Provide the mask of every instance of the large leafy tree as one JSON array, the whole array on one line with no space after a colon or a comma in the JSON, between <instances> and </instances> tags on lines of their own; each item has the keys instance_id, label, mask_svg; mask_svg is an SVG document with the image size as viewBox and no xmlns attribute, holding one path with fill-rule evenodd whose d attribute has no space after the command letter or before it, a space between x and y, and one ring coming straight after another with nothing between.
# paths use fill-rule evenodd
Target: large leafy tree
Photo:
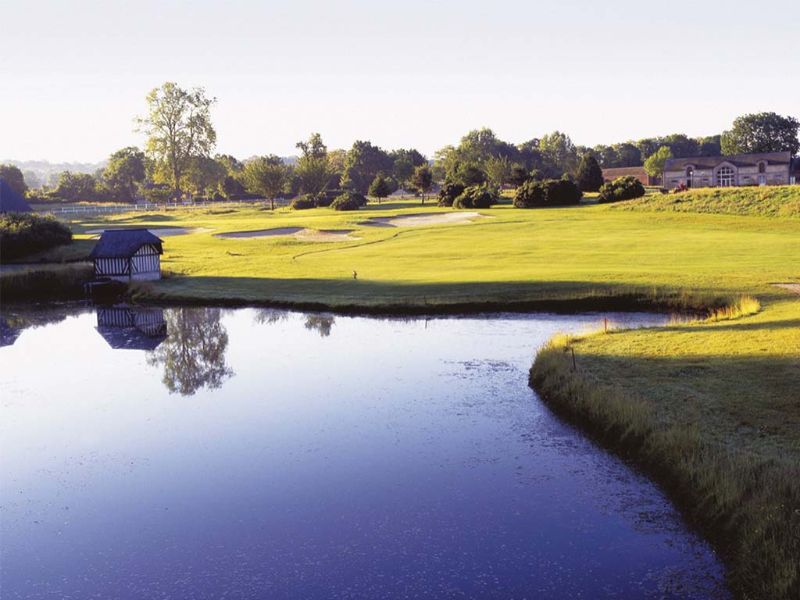
<instances>
[{"instance_id":1,"label":"large leafy tree","mask_svg":"<svg viewBox=\"0 0 800 600\"><path fill-rule=\"evenodd\" d=\"M630 167L642 165L642 155L640 149L632 142L626 142L617 144L612 147L616 156L617 164L614 166L623 167Z\"/></svg>"},{"instance_id":2,"label":"large leafy tree","mask_svg":"<svg viewBox=\"0 0 800 600\"><path fill-rule=\"evenodd\" d=\"M58 182L52 193L57 197L69 201L78 201L95 200L100 199L100 195L96 179L92 175L85 173L73 173L69 171L65 171L59 174Z\"/></svg>"},{"instance_id":3,"label":"large leafy tree","mask_svg":"<svg viewBox=\"0 0 800 600\"><path fill-rule=\"evenodd\" d=\"M756 113L739 116L734 122L731 130L725 131L721 138L721 148L724 155L734 154L788 151L796 155L800 149L800 142L798 138L799 121L791 116L782 116L772 112Z\"/></svg>"},{"instance_id":4,"label":"large leafy tree","mask_svg":"<svg viewBox=\"0 0 800 600\"><path fill-rule=\"evenodd\" d=\"M604 183L603 173L595 157L591 153L587 153L582 156L576 173L577 185L582 192L597 192Z\"/></svg>"},{"instance_id":5,"label":"large leafy tree","mask_svg":"<svg viewBox=\"0 0 800 600\"><path fill-rule=\"evenodd\" d=\"M342 187L352 189L363 195L367 193L370 184L379 172L391 172L393 166L391 158L387 152L367 141L356 141L353 146L347 154L344 170L341 181Z\"/></svg>"},{"instance_id":6,"label":"large leafy tree","mask_svg":"<svg viewBox=\"0 0 800 600\"><path fill-rule=\"evenodd\" d=\"M175 83L168 82L153 90L147 95L148 112L147 116L137 119L139 129L147 135L147 151L170 178L170 182L176 194L180 194L184 174L193 158L208 156L216 142L216 133L211 122L210 110L216 99L207 97L203 87L185 91Z\"/></svg>"},{"instance_id":7,"label":"large leafy tree","mask_svg":"<svg viewBox=\"0 0 800 600\"><path fill-rule=\"evenodd\" d=\"M542 137L539 142L539 150L545 163L542 169L548 177L559 177L564 174L574 173L578 160L576 147L570 138L566 134L556 131Z\"/></svg>"},{"instance_id":8,"label":"large leafy tree","mask_svg":"<svg viewBox=\"0 0 800 600\"><path fill-rule=\"evenodd\" d=\"M512 171L512 162L505 156L490 157L485 163L484 168L488 181L494 186L499 188L510 180Z\"/></svg>"},{"instance_id":9,"label":"large leafy tree","mask_svg":"<svg viewBox=\"0 0 800 600\"><path fill-rule=\"evenodd\" d=\"M667 146L662 146L650 156L647 159L644 164L644 168L648 175L652 177L659 177L663 173L666 160L673 157L671 149Z\"/></svg>"},{"instance_id":10,"label":"large leafy tree","mask_svg":"<svg viewBox=\"0 0 800 600\"><path fill-rule=\"evenodd\" d=\"M9 186L21 195L25 194L28 188L25 181L23 174L19 168L13 165L5 164L0 166L0 178L4 179Z\"/></svg>"},{"instance_id":11,"label":"large leafy tree","mask_svg":"<svg viewBox=\"0 0 800 600\"><path fill-rule=\"evenodd\" d=\"M206 156L198 156L192 158L189 162L185 176L186 185L189 191L194 194L212 197L216 196L223 187L225 179L228 174L225 165L221 162Z\"/></svg>"},{"instance_id":12,"label":"large leafy tree","mask_svg":"<svg viewBox=\"0 0 800 600\"><path fill-rule=\"evenodd\" d=\"M145 181L146 173L145 154L136 147L127 147L113 153L110 157L108 163L103 172L103 178L111 196L115 199L131 202L135 200L137 189Z\"/></svg>"},{"instance_id":13,"label":"large leafy tree","mask_svg":"<svg viewBox=\"0 0 800 600\"><path fill-rule=\"evenodd\" d=\"M299 185L299 191L303 193L317 194L323 192L329 185L333 171L329 162L327 149L319 133L313 133L307 141L298 142L296 146L302 153L295 166L294 173Z\"/></svg>"},{"instance_id":14,"label":"large leafy tree","mask_svg":"<svg viewBox=\"0 0 800 600\"><path fill-rule=\"evenodd\" d=\"M393 169L392 173L397 182L401 185L406 185L410 180L416 167L427 164L425 156L415 149L399 149L391 152L390 156L393 162Z\"/></svg>"},{"instance_id":15,"label":"large leafy tree","mask_svg":"<svg viewBox=\"0 0 800 600\"><path fill-rule=\"evenodd\" d=\"M244 168L244 177L248 190L254 193L259 194L270 200L270 207L274 210L276 198L282 193L289 176L289 170L280 157L272 155L255 158L247 162Z\"/></svg>"},{"instance_id":16,"label":"large leafy tree","mask_svg":"<svg viewBox=\"0 0 800 600\"><path fill-rule=\"evenodd\" d=\"M416 167L411 179L411 183L414 188L420 192L422 204L424 204L425 199L433 184L433 172L427 164L423 164Z\"/></svg>"},{"instance_id":17,"label":"large leafy tree","mask_svg":"<svg viewBox=\"0 0 800 600\"><path fill-rule=\"evenodd\" d=\"M377 198L379 203L382 199L387 197L391 192L391 186L389 182L382 172L377 175L370 185L368 192L370 196Z\"/></svg>"},{"instance_id":18,"label":"large leafy tree","mask_svg":"<svg viewBox=\"0 0 800 600\"><path fill-rule=\"evenodd\" d=\"M492 157L504 157L512 161L519 159L519 152L515 146L499 139L491 129L487 128L469 131L461 140L456 150L458 161L482 165Z\"/></svg>"}]
</instances>

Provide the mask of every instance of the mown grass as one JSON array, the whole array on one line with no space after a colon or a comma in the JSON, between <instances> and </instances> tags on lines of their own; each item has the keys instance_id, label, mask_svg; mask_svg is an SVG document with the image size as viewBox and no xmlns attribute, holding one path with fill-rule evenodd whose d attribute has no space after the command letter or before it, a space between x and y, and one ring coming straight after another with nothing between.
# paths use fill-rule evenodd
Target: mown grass
<instances>
[{"instance_id":1,"label":"mown grass","mask_svg":"<svg viewBox=\"0 0 800 600\"><path fill-rule=\"evenodd\" d=\"M586 204L573 208L522 210L503 205L480 211L484 216L470 224L399 228L363 226L368 217L451 211L412 203L388 203L345 215L324 209L306 211L244 209L125 215L72 223L79 239L89 230L107 226L194 227L192 235L165 237L164 266L173 276L135 291L142 301L300 305L340 309L418 311L543 308L568 310L663 307L687 309L710 318L699 322L672 322L668 327L583 337L567 342L576 351L576 372L557 341L540 353L533 371L533 383L551 405L593 430L600 439L641 462L672 491L679 504L724 552L733 589L741 598L798 598L797 541L800 537L797 467L800 453L800 297L772 284L800 281L800 219L795 218L798 188L749 188L745 190L699 190L683 195L657 196L611 205ZM213 233L274 228L350 229L358 239L322 245L288 238L220 239Z\"/></svg>"}]
</instances>

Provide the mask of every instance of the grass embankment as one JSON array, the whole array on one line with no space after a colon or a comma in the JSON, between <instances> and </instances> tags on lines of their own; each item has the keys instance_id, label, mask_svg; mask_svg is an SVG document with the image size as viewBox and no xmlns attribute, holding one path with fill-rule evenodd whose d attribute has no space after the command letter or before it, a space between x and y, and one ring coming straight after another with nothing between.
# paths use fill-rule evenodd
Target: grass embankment
<instances>
[{"instance_id":1,"label":"grass embankment","mask_svg":"<svg viewBox=\"0 0 800 600\"><path fill-rule=\"evenodd\" d=\"M370 217L424 212L418 205L391 203L341 215L324 208L294 213L287 210L178 211L149 215L124 215L74 223L77 234L108 226L185 227L195 233L165 238L164 267L175 275L139 290L140 298L155 302L268 303L324 306L335 309L427 311L490 308L613 308L657 305L699 309L725 306L744 295L756 296L763 309L754 316L718 313L716 320L654 329L589 336L567 342L576 352L578 370L573 372L559 341L538 355L532 381L551 405L587 425L608 445L624 450L668 486L681 508L715 540L728 562L732 587L740 597L797 598L798 594L800 419L800 297L773 285L778 282L800 282L800 219L793 218L799 188L694 191L684 195L656 196L622 204L526 211L499 205L469 224L397 228L362 225ZM355 240L318 244L287 237L220 239L213 233L280 228L348 229ZM452 212L446 209L425 208L426 213Z\"/></svg>"},{"instance_id":2,"label":"grass embankment","mask_svg":"<svg viewBox=\"0 0 800 600\"><path fill-rule=\"evenodd\" d=\"M796 186L766 187L696 189L676 194L656 194L620 204L615 207L624 210L668 211L673 212L708 213L742 215L754 215L789 218L800 218L800 189Z\"/></svg>"}]
</instances>

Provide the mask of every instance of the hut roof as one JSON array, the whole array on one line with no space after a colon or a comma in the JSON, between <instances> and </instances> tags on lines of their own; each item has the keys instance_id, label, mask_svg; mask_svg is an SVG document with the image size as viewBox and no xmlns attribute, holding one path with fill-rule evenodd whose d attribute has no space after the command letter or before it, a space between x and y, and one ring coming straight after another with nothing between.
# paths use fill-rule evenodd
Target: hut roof
<instances>
[{"instance_id":1,"label":"hut roof","mask_svg":"<svg viewBox=\"0 0 800 600\"><path fill-rule=\"evenodd\" d=\"M13 212L30 212L32 209L26 200L2 178L0 178L0 213Z\"/></svg>"},{"instance_id":2,"label":"hut roof","mask_svg":"<svg viewBox=\"0 0 800 600\"><path fill-rule=\"evenodd\" d=\"M156 246L159 254L163 253L162 240L146 229L115 229L105 230L90 254L90 258L124 258L129 257L136 253L142 246L150 244Z\"/></svg>"}]
</instances>

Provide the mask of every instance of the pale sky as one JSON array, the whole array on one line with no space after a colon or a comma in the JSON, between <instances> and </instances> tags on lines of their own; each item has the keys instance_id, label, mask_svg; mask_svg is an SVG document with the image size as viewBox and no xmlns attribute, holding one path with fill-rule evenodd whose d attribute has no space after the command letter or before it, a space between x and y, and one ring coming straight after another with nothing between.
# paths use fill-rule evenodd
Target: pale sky
<instances>
[{"instance_id":1,"label":"pale sky","mask_svg":"<svg viewBox=\"0 0 800 600\"><path fill-rule=\"evenodd\" d=\"M169 79L186 87L201 86L218 99L212 113L218 136L217 150L243 158L257 154L295 154L295 143L317 130L330 148L349 147L355 139L367 139L387 149L413 146L428 155L474 128L489 126L503 139L517 143L557 129L567 132L577 144L592 145L678 132L694 136L720 133L741 113L771 111L800 117L800 79L797 75L800 16L795 0L773 0L765 6L751 0L645 2L629 0L586 1L354 0L347 1L293 0L168 1L4 0L0 38L0 160L100 161L122 146L144 144L133 130L133 117L145 113L145 93Z\"/></svg>"}]
</instances>

